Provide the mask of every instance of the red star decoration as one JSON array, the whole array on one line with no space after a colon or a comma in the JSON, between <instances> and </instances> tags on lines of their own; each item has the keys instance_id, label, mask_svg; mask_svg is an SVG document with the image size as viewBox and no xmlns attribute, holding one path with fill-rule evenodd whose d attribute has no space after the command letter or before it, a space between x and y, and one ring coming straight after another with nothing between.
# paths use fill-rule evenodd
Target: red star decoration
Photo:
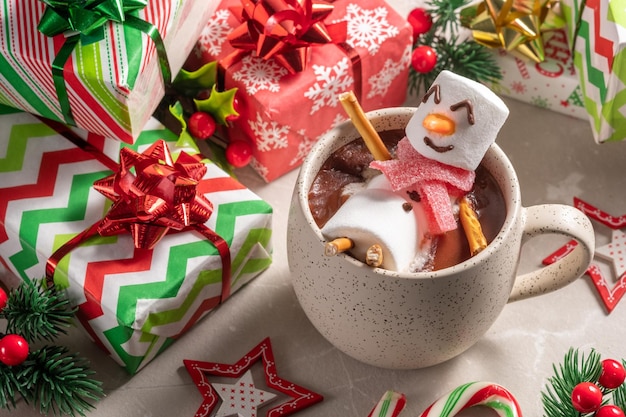
<instances>
[{"instance_id":1,"label":"red star decoration","mask_svg":"<svg viewBox=\"0 0 626 417\"><path fill-rule=\"evenodd\" d=\"M210 415L216 406L219 397L209 380L207 375L236 378L240 377L254 364L260 360L262 361L267 386L288 396L293 399L277 405L267 411L266 417L273 417L286 416L308 407L324 399L321 395L281 378L277 374L273 352L269 338L266 338L234 364L226 364L188 360L183 361L188 372L204 398L203 402L197 411L194 417L205 417Z\"/></svg>"},{"instance_id":2,"label":"red star decoration","mask_svg":"<svg viewBox=\"0 0 626 417\"><path fill-rule=\"evenodd\" d=\"M561 100L560 104L561 104L562 107L567 107L569 106L569 102L566 100Z\"/></svg>"},{"instance_id":3,"label":"red star decoration","mask_svg":"<svg viewBox=\"0 0 626 417\"><path fill-rule=\"evenodd\" d=\"M591 264L585 273L590 277L609 315L626 293L626 273L623 273L617 280L614 286L610 288L599 267L595 264ZM597 221L613 230L617 230L626 227L626 214L619 216L613 216L603 211L580 199L575 197L574 200L574 206L591 218ZM571 252L578 244L576 240L571 240L551 254L542 261L544 265L549 265L561 259Z\"/></svg>"}]
</instances>

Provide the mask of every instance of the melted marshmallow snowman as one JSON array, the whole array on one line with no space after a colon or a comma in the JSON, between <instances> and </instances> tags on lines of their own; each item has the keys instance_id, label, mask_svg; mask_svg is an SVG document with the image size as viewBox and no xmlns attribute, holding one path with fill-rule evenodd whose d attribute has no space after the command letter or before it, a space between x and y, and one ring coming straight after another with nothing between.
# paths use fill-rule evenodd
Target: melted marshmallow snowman
<instances>
[{"instance_id":1,"label":"melted marshmallow snowman","mask_svg":"<svg viewBox=\"0 0 626 417\"><path fill-rule=\"evenodd\" d=\"M406 137L398 143L396 159L372 162L371 167L378 169L384 173L370 182L365 189L350 197L321 230L326 238L349 237L352 241L351 255L371 265L402 272L420 270L431 255L431 237L458 228L454 202L473 188L476 169L509 114L507 107L491 90L481 84L444 70L437 77L406 127ZM373 253L378 261L370 263L368 259Z\"/></svg>"},{"instance_id":2,"label":"melted marshmallow snowman","mask_svg":"<svg viewBox=\"0 0 626 417\"><path fill-rule=\"evenodd\" d=\"M487 87L479 83L444 69L437 77L423 98L421 103L406 127L406 135L414 149L425 157L447 165L470 171L475 171L489 147L495 140L509 113L508 109L503 101Z\"/></svg>"}]
</instances>

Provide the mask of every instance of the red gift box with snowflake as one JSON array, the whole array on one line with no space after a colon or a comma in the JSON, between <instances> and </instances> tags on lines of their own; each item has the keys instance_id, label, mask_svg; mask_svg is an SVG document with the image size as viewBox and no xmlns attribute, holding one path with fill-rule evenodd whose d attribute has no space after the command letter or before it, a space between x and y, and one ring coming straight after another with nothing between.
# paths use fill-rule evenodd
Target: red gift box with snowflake
<instances>
[{"instance_id":1,"label":"red gift box with snowflake","mask_svg":"<svg viewBox=\"0 0 626 417\"><path fill-rule=\"evenodd\" d=\"M503 78L499 83L489 86L497 93L544 108L584 120L588 120L578 76L573 65L572 54L568 45L565 28L544 33L543 42L545 57L542 62L536 62L508 53L502 49L494 52L496 56L496 61L501 70Z\"/></svg>"},{"instance_id":2,"label":"red gift box with snowflake","mask_svg":"<svg viewBox=\"0 0 626 417\"><path fill-rule=\"evenodd\" d=\"M245 8L240 0L223 0L204 30L194 52L190 57L187 66L191 69L216 60L224 70L223 89L237 88L238 110L242 116L226 129L230 140L245 140L251 142L253 149L252 166L264 180L269 182L299 166L317 139L335 125L348 118L341 108L338 98L340 93L351 90L355 91L365 110L402 105L406 97L412 38L412 30L406 20L382 0L338 0L332 3L309 1L296 2L278 1L285 8L279 13L262 0L246 3L246 7L256 7L257 13ZM270 35L284 29L289 30L289 26L305 27L309 29L302 39L269 41ZM268 16L256 39L249 33L239 34L247 26L246 17L261 15L259 8ZM295 53L273 53L289 42L296 43Z\"/></svg>"}]
</instances>

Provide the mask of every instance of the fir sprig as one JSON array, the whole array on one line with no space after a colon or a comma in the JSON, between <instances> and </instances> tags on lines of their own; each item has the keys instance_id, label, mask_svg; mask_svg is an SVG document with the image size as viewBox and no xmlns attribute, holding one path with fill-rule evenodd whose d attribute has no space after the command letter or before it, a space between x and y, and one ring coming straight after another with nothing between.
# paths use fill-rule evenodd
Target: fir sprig
<instances>
[{"instance_id":1,"label":"fir sprig","mask_svg":"<svg viewBox=\"0 0 626 417\"><path fill-rule=\"evenodd\" d=\"M575 386L582 382L592 382L597 381L602 371L601 358L600 354L592 349L587 357L583 354L579 357L578 350L571 348L565 356L563 363L558 366L553 365L554 375L548 379L548 383L552 385L546 388L546 392L542 392L542 400L546 417L579 417L580 413L574 409L571 399L571 394Z\"/></svg>"},{"instance_id":2,"label":"fir sprig","mask_svg":"<svg viewBox=\"0 0 626 417\"><path fill-rule=\"evenodd\" d=\"M61 334L65 334L75 313L75 309L70 308L69 302L62 293L58 292L52 287L48 287L43 280L24 281L17 291L10 292L7 306L0 313L7 321L6 333L18 333L30 343L41 340L52 341Z\"/></svg>"},{"instance_id":3,"label":"fir sprig","mask_svg":"<svg viewBox=\"0 0 626 417\"><path fill-rule=\"evenodd\" d=\"M0 362L0 409L16 409L17 398L22 397L25 402L38 408L42 415L63 414L74 417L78 415L83 416L103 394L100 382L91 377L96 373L90 369L88 361L75 353L71 353L68 348L59 346L44 346L34 351L31 342L41 340L51 341L67 331L75 312L63 294L46 285L44 280L24 281L8 294L7 304L0 313L0 317L7 319L7 333L20 335L29 342L29 351L25 361L20 364L10 366ZM5 335L0 334L0 339Z\"/></svg>"},{"instance_id":4,"label":"fir sprig","mask_svg":"<svg viewBox=\"0 0 626 417\"><path fill-rule=\"evenodd\" d=\"M23 397L27 394L27 390L18 380L17 374L18 367L10 367L0 363L0 409L10 409L16 407L16 399L18 398L18 394Z\"/></svg>"},{"instance_id":5,"label":"fir sprig","mask_svg":"<svg viewBox=\"0 0 626 417\"><path fill-rule=\"evenodd\" d=\"M19 375L19 381L22 386L31 387L26 400L39 408L40 413L45 415L58 413L73 416L79 415L84 416L85 412L93 408L91 401L98 400L103 394L100 382L90 378L94 373L89 367L89 363L75 353L70 353L66 347L56 346L45 346L30 356Z\"/></svg>"},{"instance_id":6,"label":"fir sprig","mask_svg":"<svg viewBox=\"0 0 626 417\"><path fill-rule=\"evenodd\" d=\"M488 84L497 84L502 78L501 72L491 52L485 47L477 43L472 39L462 39L460 32L461 23L459 15L459 9L468 4L471 0L432 0L426 4L426 10L431 16L433 24L430 30L416 39L414 43L414 48L424 44L434 49L437 56L437 62L433 70L427 73L417 73L412 67L409 76L409 90L411 94L418 94L424 92L442 70L446 69L473 80Z\"/></svg>"}]
</instances>

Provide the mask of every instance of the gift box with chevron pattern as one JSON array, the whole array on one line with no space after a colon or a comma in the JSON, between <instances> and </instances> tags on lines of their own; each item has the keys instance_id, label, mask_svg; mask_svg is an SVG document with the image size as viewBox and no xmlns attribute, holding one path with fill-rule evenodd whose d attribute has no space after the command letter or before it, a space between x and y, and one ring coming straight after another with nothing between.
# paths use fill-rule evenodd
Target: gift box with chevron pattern
<instances>
[{"instance_id":1,"label":"gift box with chevron pattern","mask_svg":"<svg viewBox=\"0 0 626 417\"><path fill-rule=\"evenodd\" d=\"M574 56L574 64L579 76L585 105L592 128L596 143L626 140L626 0L562 0L561 5L568 28L568 37Z\"/></svg>"},{"instance_id":2,"label":"gift box with chevron pattern","mask_svg":"<svg viewBox=\"0 0 626 417\"><path fill-rule=\"evenodd\" d=\"M210 216L201 226L213 232L218 237L210 240L194 229L167 233L152 249L137 248L130 233L105 236L97 234L82 241L56 262L54 283L66 289L71 302L79 307L78 318L91 337L132 374L139 370L201 318L269 266L271 262L271 207L249 190L208 161L204 161L207 169L197 184L198 193L212 205ZM94 181L109 177L112 172L99 156L85 151L28 113L0 114L0 261L17 276L24 280L45 276L47 264L58 249L66 247L79 234L89 229L112 211L110 200L94 189ZM136 151L133 155L148 151L158 138L176 143L176 136L160 126L143 131L134 145L125 145ZM228 257L230 274L225 274L224 260ZM215 244L218 239L227 245L220 248ZM178 150L172 150L173 160L178 156Z\"/></svg>"}]
</instances>

